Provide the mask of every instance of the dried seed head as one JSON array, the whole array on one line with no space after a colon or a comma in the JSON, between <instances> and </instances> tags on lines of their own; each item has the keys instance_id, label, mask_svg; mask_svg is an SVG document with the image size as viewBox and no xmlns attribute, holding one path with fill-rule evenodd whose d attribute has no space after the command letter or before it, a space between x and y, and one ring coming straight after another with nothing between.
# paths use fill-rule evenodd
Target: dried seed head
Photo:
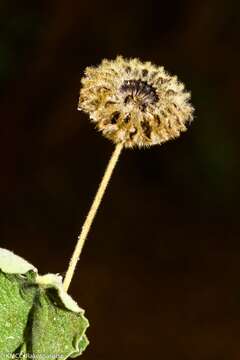
<instances>
[{"instance_id":1,"label":"dried seed head","mask_svg":"<svg viewBox=\"0 0 240 360\"><path fill-rule=\"evenodd\" d=\"M103 60L101 64L97 67L87 67L85 71L85 76L81 79L82 85L78 109L84 111L90 115L91 120L95 123L98 130L102 131L103 135L115 143L123 143L124 147L145 146L159 144L179 136L181 132L187 130L186 125L192 120L193 108L189 102L190 94L184 90L184 85L178 81L177 76L171 76L165 71L163 67L158 67L148 62L143 63L136 59L125 59L120 56L113 60Z\"/></svg>"}]
</instances>

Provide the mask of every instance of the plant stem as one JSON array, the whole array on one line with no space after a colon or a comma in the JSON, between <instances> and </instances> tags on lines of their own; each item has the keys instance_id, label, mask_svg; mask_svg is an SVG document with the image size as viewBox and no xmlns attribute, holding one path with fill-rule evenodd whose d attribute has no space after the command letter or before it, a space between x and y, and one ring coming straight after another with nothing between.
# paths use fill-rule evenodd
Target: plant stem
<instances>
[{"instance_id":1,"label":"plant stem","mask_svg":"<svg viewBox=\"0 0 240 360\"><path fill-rule=\"evenodd\" d=\"M109 182L114 169L121 153L123 146L122 144L117 144L113 152L106 169L90 209L83 225L75 248L69 264L63 284L65 291L67 291L71 282L73 276L85 242L94 219L101 202L106 189Z\"/></svg>"}]
</instances>

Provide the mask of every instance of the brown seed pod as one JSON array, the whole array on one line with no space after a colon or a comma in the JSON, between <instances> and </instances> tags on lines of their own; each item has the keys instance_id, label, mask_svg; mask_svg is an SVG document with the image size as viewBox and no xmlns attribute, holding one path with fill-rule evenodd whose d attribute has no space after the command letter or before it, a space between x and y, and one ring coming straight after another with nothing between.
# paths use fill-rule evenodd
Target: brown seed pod
<instances>
[{"instance_id":1,"label":"brown seed pod","mask_svg":"<svg viewBox=\"0 0 240 360\"><path fill-rule=\"evenodd\" d=\"M97 67L86 67L85 74L81 81L82 85L80 96L78 109L88 113L91 119L96 125L97 129L101 131L104 136L116 143L121 143L126 147L140 147L153 145L162 143L179 136L181 132L186 131L188 123L192 121L193 108L189 102L190 94L184 90L184 85L178 81L177 77L169 75L162 67L158 67L148 62L142 62L137 59L127 59L119 56L114 60L103 60L101 64Z\"/></svg>"}]
</instances>

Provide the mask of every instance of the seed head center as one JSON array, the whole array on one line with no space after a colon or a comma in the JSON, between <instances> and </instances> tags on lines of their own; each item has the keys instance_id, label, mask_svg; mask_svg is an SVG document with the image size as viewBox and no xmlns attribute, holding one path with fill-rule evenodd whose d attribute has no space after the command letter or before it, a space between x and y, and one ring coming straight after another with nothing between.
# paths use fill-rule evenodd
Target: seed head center
<instances>
[{"instance_id":1,"label":"seed head center","mask_svg":"<svg viewBox=\"0 0 240 360\"><path fill-rule=\"evenodd\" d=\"M120 88L120 92L124 95L124 103L127 104L131 102L139 106L141 110L145 110L145 109L148 104L153 104L157 102L159 98L154 87L146 82L141 80L125 80L121 86Z\"/></svg>"}]
</instances>

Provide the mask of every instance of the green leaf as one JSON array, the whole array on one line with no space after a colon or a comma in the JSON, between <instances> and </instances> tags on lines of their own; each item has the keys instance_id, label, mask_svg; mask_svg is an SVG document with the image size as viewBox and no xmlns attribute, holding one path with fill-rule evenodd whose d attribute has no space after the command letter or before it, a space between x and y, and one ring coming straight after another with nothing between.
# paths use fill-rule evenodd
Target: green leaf
<instances>
[{"instance_id":1,"label":"green leaf","mask_svg":"<svg viewBox=\"0 0 240 360\"><path fill-rule=\"evenodd\" d=\"M17 358L30 356L37 358L65 359L78 356L84 351L88 344L88 342L85 332L89 324L84 315L84 310L80 308L74 300L64 291L61 276L53 274L38 275L37 269L23 259L4 249L0 249L0 360L8 360L15 353ZM9 252L9 259L6 258ZM16 270L21 272L14 273Z\"/></svg>"},{"instance_id":2,"label":"green leaf","mask_svg":"<svg viewBox=\"0 0 240 360\"><path fill-rule=\"evenodd\" d=\"M25 286L29 280L25 276L24 278L20 275L6 274L0 270L0 356L1 360L8 359L10 358L9 354L13 353L22 343L24 338L24 332L27 326L28 320L28 315L32 307L35 294L35 289L32 287L25 291Z\"/></svg>"}]
</instances>

